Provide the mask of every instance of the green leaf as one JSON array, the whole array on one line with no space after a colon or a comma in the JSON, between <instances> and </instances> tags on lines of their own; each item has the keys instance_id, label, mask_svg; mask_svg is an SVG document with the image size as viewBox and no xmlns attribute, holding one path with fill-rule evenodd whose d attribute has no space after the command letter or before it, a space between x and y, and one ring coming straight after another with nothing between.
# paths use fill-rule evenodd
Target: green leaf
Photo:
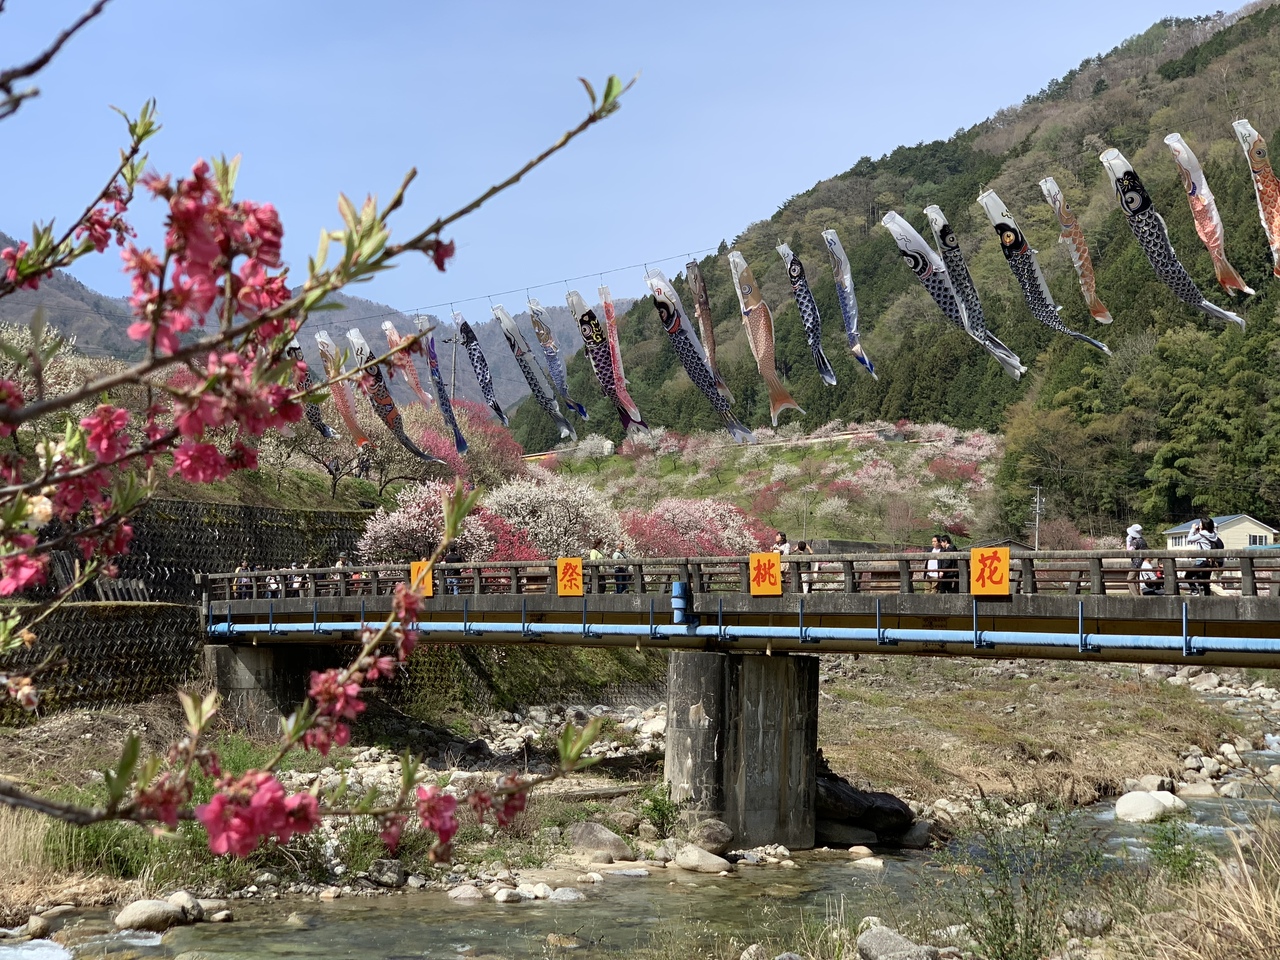
<instances>
[{"instance_id":1,"label":"green leaf","mask_svg":"<svg viewBox=\"0 0 1280 960\"><path fill-rule=\"evenodd\" d=\"M140 738L135 734L129 736L125 741L120 758L114 770L104 771L104 779L108 792L108 807L113 808L118 806L128 789L140 752Z\"/></svg>"},{"instance_id":2,"label":"green leaf","mask_svg":"<svg viewBox=\"0 0 1280 960\"><path fill-rule=\"evenodd\" d=\"M622 91L622 83L616 75L610 75L606 83L603 98L603 105L607 107L617 100Z\"/></svg>"}]
</instances>

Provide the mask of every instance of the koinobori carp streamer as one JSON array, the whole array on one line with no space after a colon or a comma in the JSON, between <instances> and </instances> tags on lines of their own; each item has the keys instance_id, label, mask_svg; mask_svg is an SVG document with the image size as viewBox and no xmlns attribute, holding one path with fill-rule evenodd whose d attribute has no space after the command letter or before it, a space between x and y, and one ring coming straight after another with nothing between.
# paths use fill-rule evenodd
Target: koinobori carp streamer
<instances>
[{"instance_id":1,"label":"koinobori carp streamer","mask_svg":"<svg viewBox=\"0 0 1280 960\"><path fill-rule=\"evenodd\" d=\"M821 340L821 318L817 304L808 285L803 263L785 242L775 247L785 264L812 358L824 383L829 386L837 385L837 378L823 350Z\"/></svg>"},{"instance_id":2,"label":"koinobori carp streamer","mask_svg":"<svg viewBox=\"0 0 1280 960\"><path fill-rule=\"evenodd\" d=\"M319 405L312 401L307 401L304 408L306 417L311 426L326 439L334 439L337 435L334 430L324 422L322 411ZM318 383L308 369L295 375L295 390L309 392L316 388ZM296 363L305 363L301 346L295 336L289 344L285 351L285 356Z\"/></svg>"},{"instance_id":3,"label":"koinobori carp streamer","mask_svg":"<svg viewBox=\"0 0 1280 960\"><path fill-rule=\"evenodd\" d=\"M1171 133L1163 139L1171 151L1187 196L1197 233L1210 254L1217 280L1224 290L1233 295L1240 292L1250 295L1254 293L1227 258L1225 247L1225 230L1213 195L1197 157L1179 133Z\"/></svg>"},{"instance_id":4,"label":"koinobori carp streamer","mask_svg":"<svg viewBox=\"0 0 1280 960\"><path fill-rule=\"evenodd\" d=\"M993 191L987 190L979 195L978 202L984 209L999 239L1002 252L1022 290L1025 301L1034 318L1048 328L1083 342L1109 355L1111 351L1105 344L1085 334L1070 329L1058 316L1060 308L1054 302L1036 256L1005 205Z\"/></svg>"},{"instance_id":5,"label":"koinobori carp streamer","mask_svg":"<svg viewBox=\"0 0 1280 960\"><path fill-rule=\"evenodd\" d=\"M743 321L747 331L749 344L758 369L768 388L772 424L776 427L780 413L789 408L804 413L781 382L776 369L772 315L760 292L752 271L741 253L735 250L729 253L729 264L733 275Z\"/></svg>"},{"instance_id":6,"label":"koinobori carp streamer","mask_svg":"<svg viewBox=\"0 0 1280 960\"><path fill-rule=\"evenodd\" d=\"M375 355L358 329L353 328L347 332L347 337L352 346L357 367L368 367L365 371L368 384L367 393L376 414L404 448L414 456L427 462L440 463L439 459L423 451L410 439L405 431L399 410L387 387L383 373L378 365L372 363Z\"/></svg>"},{"instance_id":7,"label":"koinobori carp streamer","mask_svg":"<svg viewBox=\"0 0 1280 960\"><path fill-rule=\"evenodd\" d=\"M576 431L562 414L555 399L542 385L528 343L509 313L500 304L492 307L493 314L498 319L505 338L520 370L526 381L535 400L553 420L559 429L562 439L577 439Z\"/></svg>"},{"instance_id":8,"label":"koinobori carp streamer","mask_svg":"<svg viewBox=\"0 0 1280 960\"><path fill-rule=\"evenodd\" d=\"M1109 324L1114 320L1096 292L1096 281L1091 256L1081 227L1054 178L1048 176L1039 182L1043 195L1055 213L1060 229L1059 242L1067 246L1090 314L1100 323Z\"/></svg>"},{"instance_id":9,"label":"koinobori carp streamer","mask_svg":"<svg viewBox=\"0 0 1280 960\"><path fill-rule=\"evenodd\" d=\"M1243 328L1245 321L1235 314L1217 306L1206 299L1180 262L1170 242L1164 222L1154 208L1150 197L1133 167L1119 150L1112 148L1101 153L1100 160L1108 174L1131 231L1146 255L1157 276L1181 301L1215 318L1236 323Z\"/></svg>"},{"instance_id":10,"label":"koinobori carp streamer","mask_svg":"<svg viewBox=\"0 0 1280 960\"><path fill-rule=\"evenodd\" d=\"M1273 259L1273 275L1280 278L1280 182L1272 168L1265 139L1255 130L1247 119L1233 121L1232 126L1249 162L1254 184L1261 222L1268 240Z\"/></svg>"},{"instance_id":11,"label":"koinobori carp streamer","mask_svg":"<svg viewBox=\"0 0 1280 960\"><path fill-rule=\"evenodd\" d=\"M508 418L497 401L491 373L479 342L473 330L461 313L455 312L451 315L457 327L477 381L479 385L486 403L504 425L508 426Z\"/></svg>"},{"instance_id":12,"label":"koinobori carp streamer","mask_svg":"<svg viewBox=\"0 0 1280 960\"><path fill-rule=\"evenodd\" d=\"M578 326L583 339L585 352L600 387L605 396L616 408L625 433L633 430L648 431L648 427L633 406L624 402L618 391L608 337L594 311L590 309L577 290L569 290L566 295L566 302Z\"/></svg>"},{"instance_id":13,"label":"koinobori carp streamer","mask_svg":"<svg viewBox=\"0 0 1280 960\"><path fill-rule=\"evenodd\" d=\"M903 258L947 319L965 331L996 358L1010 375L1017 379L1025 369L1014 354L990 333L980 337L971 325L963 302L955 288L944 261L909 223L895 212L890 211L882 219L882 223L893 237Z\"/></svg>"},{"instance_id":14,"label":"koinobori carp streamer","mask_svg":"<svg viewBox=\"0 0 1280 960\"><path fill-rule=\"evenodd\" d=\"M719 372L716 361L714 325L705 280L696 261L689 261L686 265L686 279L693 295L695 315L698 322L701 339L706 355L710 371L720 392L732 403L734 398Z\"/></svg>"},{"instance_id":15,"label":"koinobori carp streamer","mask_svg":"<svg viewBox=\"0 0 1280 960\"><path fill-rule=\"evenodd\" d=\"M702 346L689 320L678 295L661 271L652 269L644 276L660 319L677 356L690 379L717 411L726 430L739 442L755 442L755 436L731 412L729 400L718 390Z\"/></svg>"},{"instance_id":16,"label":"koinobori carp streamer","mask_svg":"<svg viewBox=\"0 0 1280 960\"><path fill-rule=\"evenodd\" d=\"M467 443L458 427L451 400L442 376L433 334L427 333L426 338L429 370L438 399L439 408L446 425L452 430L457 454L465 454L468 448Z\"/></svg>"},{"instance_id":17,"label":"koinobori carp streamer","mask_svg":"<svg viewBox=\"0 0 1280 960\"><path fill-rule=\"evenodd\" d=\"M625 377L615 310L610 290L607 285L600 285L598 289L604 320L604 329L608 340L615 391L626 407L633 420L642 421L638 407L629 394Z\"/></svg>"},{"instance_id":18,"label":"koinobori carp streamer","mask_svg":"<svg viewBox=\"0 0 1280 960\"><path fill-rule=\"evenodd\" d=\"M822 235L828 251L849 349L859 364L878 380L873 364L860 343L858 306L849 262L836 231L829 229L823 231Z\"/></svg>"},{"instance_id":19,"label":"koinobori carp streamer","mask_svg":"<svg viewBox=\"0 0 1280 960\"><path fill-rule=\"evenodd\" d=\"M945 267L955 293L964 308L963 324L968 333L992 355L1013 379L1018 380L1026 369L1016 354L1006 346L987 328L983 308L952 227L939 207L932 204L923 210L934 234L938 253Z\"/></svg>"},{"instance_id":20,"label":"koinobori carp streamer","mask_svg":"<svg viewBox=\"0 0 1280 960\"><path fill-rule=\"evenodd\" d=\"M330 394L352 441L360 448L371 442L363 432L357 420L347 381L336 380L345 373L342 358L335 344L327 332L322 331L315 334L327 380L331 381L329 385Z\"/></svg>"},{"instance_id":21,"label":"koinobori carp streamer","mask_svg":"<svg viewBox=\"0 0 1280 960\"><path fill-rule=\"evenodd\" d=\"M560 355L558 345L551 330L546 310L537 299L529 299L527 303L533 328L544 353L550 380L561 400L583 420L588 420L588 413L584 406L571 398L568 393L566 369Z\"/></svg>"},{"instance_id":22,"label":"koinobori carp streamer","mask_svg":"<svg viewBox=\"0 0 1280 960\"><path fill-rule=\"evenodd\" d=\"M433 402L432 397L424 389L420 381L416 367L408 351L399 349L404 340L397 331L392 321L388 320L382 323L382 328L386 336L389 348L393 352L388 356L388 360L392 367L404 373L410 386L425 408L430 408Z\"/></svg>"}]
</instances>

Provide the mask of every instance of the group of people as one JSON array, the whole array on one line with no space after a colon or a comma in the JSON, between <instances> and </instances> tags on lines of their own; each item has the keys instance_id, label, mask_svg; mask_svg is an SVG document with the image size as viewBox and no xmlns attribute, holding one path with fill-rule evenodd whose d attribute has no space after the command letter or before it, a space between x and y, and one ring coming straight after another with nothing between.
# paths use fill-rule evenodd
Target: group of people
<instances>
[{"instance_id":1,"label":"group of people","mask_svg":"<svg viewBox=\"0 0 1280 960\"><path fill-rule=\"evenodd\" d=\"M613 543L606 542L603 538L596 538L593 542L587 557L589 561L600 562L610 559L617 561L625 561L629 556L621 542ZM628 571L628 567L623 563L616 563L613 568L613 586L614 592L620 594L629 592L631 577ZM608 592L604 582L602 576L602 592ZM590 582L585 588L590 591Z\"/></svg>"},{"instance_id":2,"label":"group of people","mask_svg":"<svg viewBox=\"0 0 1280 960\"><path fill-rule=\"evenodd\" d=\"M776 531L773 551L785 556L792 556L813 555L814 551L809 543L804 540L798 541L794 546L789 543L785 532ZM813 587L814 575L811 564L807 561L798 561L787 565L799 572L802 593L810 593Z\"/></svg>"},{"instance_id":3,"label":"group of people","mask_svg":"<svg viewBox=\"0 0 1280 960\"><path fill-rule=\"evenodd\" d=\"M945 555L959 553L949 534L943 533L932 536L930 553L942 556L930 556L926 566L926 579L932 591L936 593L960 593L959 564L957 558Z\"/></svg>"},{"instance_id":4,"label":"group of people","mask_svg":"<svg viewBox=\"0 0 1280 960\"><path fill-rule=\"evenodd\" d=\"M1165 581L1164 562L1158 558L1133 558L1127 579L1129 592L1136 596L1165 595ZM1224 566L1220 558L1200 557L1184 575L1188 593L1192 595L1208 596L1212 594L1211 580L1214 570ZM1210 518L1200 518L1193 523L1184 545L1205 551L1226 549L1223 541L1216 533L1214 521ZM1125 550L1130 551L1145 551L1150 549L1142 534L1142 525L1134 523L1126 531Z\"/></svg>"}]
</instances>

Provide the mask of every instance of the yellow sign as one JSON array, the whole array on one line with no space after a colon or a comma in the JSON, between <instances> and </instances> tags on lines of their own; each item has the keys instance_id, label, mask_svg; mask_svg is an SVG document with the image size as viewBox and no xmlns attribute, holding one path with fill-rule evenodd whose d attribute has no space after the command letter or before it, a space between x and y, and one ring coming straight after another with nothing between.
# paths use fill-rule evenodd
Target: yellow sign
<instances>
[{"instance_id":1,"label":"yellow sign","mask_svg":"<svg viewBox=\"0 0 1280 960\"><path fill-rule=\"evenodd\" d=\"M780 596L782 591L781 556L776 551L749 554L749 576L750 595L755 596Z\"/></svg>"},{"instance_id":2,"label":"yellow sign","mask_svg":"<svg viewBox=\"0 0 1280 960\"><path fill-rule=\"evenodd\" d=\"M979 596L1005 596L1010 594L1010 552L1009 548L994 547L972 549L970 560L970 593Z\"/></svg>"},{"instance_id":3,"label":"yellow sign","mask_svg":"<svg viewBox=\"0 0 1280 960\"><path fill-rule=\"evenodd\" d=\"M428 561L423 560L411 562L410 567L410 585L420 590L423 596L428 598L433 596L433 578Z\"/></svg>"},{"instance_id":4,"label":"yellow sign","mask_svg":"<svg viewBox=\"0 0 1280 960\"><path fill-rule=\"evenodd\" d=\"M584 595L583 572L583 562L581 557L563 558L557 558L557 594L562 597L580 597Z\"/></svg>"}]
</instances>

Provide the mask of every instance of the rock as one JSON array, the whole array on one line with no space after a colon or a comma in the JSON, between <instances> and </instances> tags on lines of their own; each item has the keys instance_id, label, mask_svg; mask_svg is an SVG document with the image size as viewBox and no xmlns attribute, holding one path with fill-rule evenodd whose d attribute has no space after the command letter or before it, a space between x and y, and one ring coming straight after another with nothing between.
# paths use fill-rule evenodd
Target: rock
<instances>
[{"instance_id":1,"label":"rock","mask_svg":"<svg viewBox=\"0 0 1280 960\"><path fill-rule=\"evenodd\" d=\"M226 909L206 914L206 921L212 923L224 923L233 921L233 916L230 910Z\"/></svg>"},{"instance_id":2,"label":"rock","mask_svg":"<svg viewBox=\"0 0 1280 960\"><path fill-rule=\"evenodd\" d=\"M40 916L47 920L51 920L64 915L75 912L77 908L75 904L68 903L64 903L40 912Z\"/></svg>"},{"instance_id":3,"label":"rock","mask_svg":"<svg viewBox=\"0 0 1280 960\"><path fill-rule=\"evenodd\" d=\"M407 885L413 889L420 889L428 885L428 880L423 876L416 874L410 874L407 879Z\"/></svg>"},{"instance_id":4,"label":"rock","mask_svg":"<svg viewBox=\"0 0 1280 960\"><path fill-rule=\"evenodd\" d=\"M1222 784L1218 791L1218 795L1224 798L1235 799L1243 799L1245 795L1245 791L1244 784L1239 781L1232 781Z\"/></svg>"},{"instance_id":5,"label":"rock","mask_svg":"<svg viewBox=\"0 0 1280 960\"><path fill-rule=\"evenodd\" d=\"M659 838L660 833L656 826L647 821L642 821L637 828L637 835L641 840L652 841Z\"/></svg>"},{"instance_id":6,"label":"rock","mask_svg":"<svg viewBox=\"0 0 1280 960\"><path fill-rule=\"evenodd\" d=\"M856 933L860 935L871 929L886 926L884 920L875 916L865 916L858 924L856 928Z\"/></svg>"},{"instance_id":7,"label":"rock","mask_svg":"<svg viewBox=\"0 0 1280 960\"><path fill-rule=\"evenodd\" d=\"M917 944L886 926L874 926L859 934L857 941L857 952L861 960L937 960L940 952L934 947Z\"/></svg>"},{"instance_id":8,"label":"rock","mask_svg":"<svg viewBox=\"0 0 1280 960\"><path fill-rule=\"evenodd\" d=\"M871 856L861 858L851 861L851 866L859 869L873 871L883 870L885 866L885 861L879 857Z\"/></svg>"},{"instance_id":9,"label":"rock","mask_svg":"<svg viewBox=\"0 0 1280 960\"><path fill-rule=\"evenodd\" d=\"M454 901L467 902L473 902L483 900L484 896L480 890L469 884L465 884L454 888L448 892L448 897Z\"/></svg>"},{"instance_id":10,"label":"rock","mask_svg":"<svg viewBox=\"0 0 1280 960\"><path fill-rule=\"evenodd\" d=\"M554 890L548 899L553 902L577 902L586 900L586 895L581 891L572 887L562 887Z\"/></svg>"},{"instance_id":11,"label":"rock","mask_svg":"<svg viewBox=\"0 0 1280 960\"><path fill-rule=\"evenodd\" d=\"M852 846L848 851L850 855L851 859L863 859L874 855L873 851L869 848L865 846Z\"/></svg>"},{"instance_id":12,"label":"rock","mask_svg":"<svg viewBox=\"0 0 1280 960\"><path fill-rule=\"evenodd\" d=\"M613 814L611 817L616 827L624 834L628 835L636 833L641 823L640 817L629 811L620 811Z\"/></svg>"},{"instance_id":13,"label":"rock","mask_svg":"<svg viewBox=\"0 0 1280 960\"><path fill-rule=\"evenodd\" d=\"M405 885L407 878L407 872L399 859L378 859L371 862L368 871L369 879L381 886L386 887L397 888Z\"/></svg>"},{"instance_id":14,"label":"rock","mask_svg":"<svg viewBox=\"0 0 1280 960\"><path fill-rule=\"evenodd\" d=\"M897 836L908 830L915 817L907 803L889 793L858 790L831 770L819 751L816 775L817 779L816 814L818 819L859 826L885 836Z\"/></svg>"},{"instance_id":15,"label":"rock","mask_svg":"<svg viewBox=\"0 0 1280 960\"><path fill-rule=\"evenodd\" d=\"M1176 801L1176 797L1164 791L1151 792L1135 791L1124 795L1116 801L1116 819L1127 822L1152 822L1166 818L1176 811L1173 805L1166 802L1162 798L1166 796ZM1185 811L1186 805L1181 801L1177 801Z\"/></svg>"},{"instance_id":16,"label":"rock","mask_svg":"<svg viewBox=\"0 0 1280 960\"><path fill-rule=\"evenodd\" d=\"M1134 789L1148 792L1155 791L1172 791L1174 787L1173 782L1167 777L1159 775L1147 775L1138 779L1137 785Z\"/></svg>"},{"instance_id":17,"label":"rock","mask_svg":"<svg viewBox=\"0 0 1280 960\"><path fill-rule=\"evenodd\" d=\"M212 913L228 909L228 902L224 899L209 899L203 898L198 901L202 909L207 916Z\"/></svg>"},{"instance_id":18,"label":"rock","mask_svg":"<svg viewBox=\"0 0 1280 960\"><path fill-rule=\"evenodd\" d=\"M697 823L689 832L689 841L703 850L714 855L719 856L728 850L734 838L733 831L722 821L715 819L706 819Z\"/></svg>"},{"instance_id":19,"label":"rock","mask_svg":"<svg viewBox=\"0 0 1280 960\"><path fill-rule=\"evenodd\" d=\"M279 879L274 873L268 872L263 872L258 875L253 882L260 887L265 886L274 886L279 884Z\"/></svg>"},{"instance_id":20,"label":"rock","mask_svg":"<svg viewBox=\"0 0 1280 960\"><path fill-rule=\"evenodd\" d=\"M164 900L149 899L136 901L123 908L117 915L114 922L118 929L134 929L158 932L166 930L173 926L182 924L185 918L181 909Z\"/></svg>"},{"instance_id":21,"label":"rock","mask_svg":"<svg viewBox=\"0 0 1280 960\"><path fill-rule=\"evenodd\" d=\"M1168 810L1173 813L1182 813L1188 810L1186 803L1176 797L1173 793L1166 791L1154 791L1150 794L1161 803L1165 805Z\"/></svg>"},{"instance_id":22,"label":"rock","mask_svg":"<svg viewBox=\"0 0 1280 960\"><path fill-rule=\"evenodd\" d=\"M298 929L302 930L309 929L310 925L306 917L295 911L289 914L283 921L283 925L292 929Z\"/></svg>"},{"instance_id":23,"label":"rock","mask_svg":"<svg viewBox=\"0 0 1280 960\"><path fill-rule=\"evenodd\" d=\"M928 848L932 840L934 825L931 820L922 819L914 821L911 826L897 841L901 847L911 849L924 849Z\"/></svg>"},{"instance_id":24,"label":"rock","mask_svg":"<svg viewBox=\"0 0 1280 960\"><path fill-rule=\"evenodd\" d=\"M665 735L666 725L666 718L664 714L653 718L642 723L639 728L639 733L651 737Z\"/></svg>"},{"instance_id":25,"label":"rock","mask_svg":"<svg viewBox=\"0 0 1280 960\"><path fill-rule=\"evenodd\" d=\"M1221 678L1215 673L1210 672L1199 675L1190 681L1189 688L1197 692L1205 692L1216 689L1221 686Z\"/></svg>"},{"instance_id":26,"label":"rock","mask_svg":"<svg viewBox=\"0 0 1280 960\"><path fill-rule=\"evenodd\" d=\"M624 839L600 824L592 822L580 822L571 825L567 831L569 842L574 849L588 851L604 851L610 854L613 860L630 860L632 855L630 848Z\"/></svg>"},{"instance_id":27,"label":"rock","mask_svg":"<svg viewBox=\"0 0 1280 960\"><path fill-rule=\"evenodd\" d=\"M773 960L805 960L801 956L791 952L787 952L782 954L777 955Z\"/></svg>"},{"instance_id":28,"label":"rock","mask_svg":"<svg viewBox=\"0 0 1280 960\"><path fill-rule=\"evenodd\" d=\"M552 888L544 882L540 882L533 885L530 890L534 899L542 900L546 900L550 898L554 892Z\"/></svg>"},{"instance_id":29,"label":"rock","mask_svg":"<svg viewBox=\"0 0 1280 960\"><path fill-rule=\"evenodd\" d=\"M615 859L612 853L607 850L592 850L587 854L587 858L590 863L605 864L613 863Z\"/></svg>"},{"instance_id":30,"label":"rock","mask_svg":"<svg viewBox=\"0 0 1280 960\"><path fill-rule=\"evenodd\" d=\"M48 920L41 916L35 915L30 915L26 924L25 935L33 939L43 939L48 937L52 931L52 927Z\"/></svg>"},{"instance_id":31,"label":"rock","mask_svg":"<svg viewBox=\"0 0 1280 960\"><path fill-rule=\"evenodd\" d=\"M847 847L851 845L879 843L876 832L844 823L821 819L817 819L815 827L816 839L819 844Z\"/></svg>"},{"instance_id":32,"label":"rock","mask_svg":"<svg viewBox=\"0 0 1280 960\"><path fill-rule=\"evenodd\" d=\"M341 888L334 886L328 886L319 893L319 899L322 901L330 901L338 899L342 896L342 892Z\"/></svg>"},{"instance_id":33,"label":"rock","mask_svg":"<svg viewBox=\"0 0 1280 960\"><path fill-rule=\"evenodd\" d=\"M608 875L626 878L645 878L650 876L649 870L641 868L627 868L608 871Z\"/></svg>"},{"instance_id":34,"label":"rock","mask_svg":"<svg viewBox=\"0 0 1280 960\"><path fill-rule=\"evenodd\" d=\"M204 921L205 911L201 902L188 892L183 889L172 894L167 898L167 902L181 910L185 922L192 923Z\"/></svg>"},{"instance_id":35,"label":"rock","mask_svg":"<svg viewBox=\"0 0 1280 960\"><path fill-rule=\"evenodd\" d=\"M576 878L576 882L581 883L589 883L594 884L603 883L604 879L602 875L596 872L590 872L585 874L580 875Z\"/></svg>"},{"instance_id":36,"label":"rock","mask_svg":"<svg viewBox=\"0 0 1280 960\"><path fill-rule=\"evenodd\" d=\"M519 891L510 888L497 891L494 896L494 900L499 903L510 903L521 902L525 899Z\"/></svg>"},{"instance_id":37,"label":"rock","mask_svg":"<svg viewBox=\"0 0 1280 960\"><path fill-rule=\"evenodd\" d=\"M1210 799L1218 796L1217 791L1213 785L1207 783L1184 783L1178 785L1177 795L1185 799Z\"/></svg>"},{"instance_id":38,"label":"rock","mask_svg":"<svg viewBox=\"0 0 1280 960\"><path fill-rule=\"evenodd\" d=\"M546 938L547 945L554 948L569 949L580 949L589 946L589 942L572 934L563 934L554 932L548 934Z\"/></svg>"},{"instance_id":39,"label":"rock","mask_svg":"<svg viewBox=\"0 0 1280 960\"><path fill-rule=\"evenodd\" d=\"M739 956L739 960L769 960L767 950L761 945L756 943L747 947Z\"/></svg>"},{"instance_id":40,"label":"rock","mask_svg":"<svg viewBox=\"0 0 1280 960\"><path fill-rule=\"evenodd\" d=\"M1086 907L1067 911L1063 915L1063 922L1068 931L1072 936L1091 938L1101 937L1110 930L1113 924L1113 918L1107 913L1096 907Z\"/></svg>"},{"instance_id":41,"label":"rock","mask_svg":"<svg viewBox=\"0 0 1280 960\"><path fill-rule=\"evenodd\" d=\"M728 870L733 870L733 865L723 858L711 853L692 843L688 843L681 846L674 859L676 866L689 871L703 873L717 873Z\"/></svg>"}]
</instances>

